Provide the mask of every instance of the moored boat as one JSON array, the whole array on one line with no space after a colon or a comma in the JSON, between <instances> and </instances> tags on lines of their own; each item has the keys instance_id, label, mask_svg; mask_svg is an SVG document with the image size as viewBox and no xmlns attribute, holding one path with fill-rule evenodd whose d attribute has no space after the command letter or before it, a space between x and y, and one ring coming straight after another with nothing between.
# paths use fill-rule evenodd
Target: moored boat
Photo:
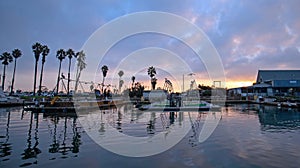
<instances>
[{"instance_id":1,"label":"moored boat","mask_svg":"<svg viewBox=\"0 0 300 168\"><path fill-rule=\"evenodd\" d=\"M17 97L9 96L9 95L4 93L2 89L0 89L0 107L16 106L20 106L23 105L24 102L25 101Z\"/></svg>"}]
</instances>

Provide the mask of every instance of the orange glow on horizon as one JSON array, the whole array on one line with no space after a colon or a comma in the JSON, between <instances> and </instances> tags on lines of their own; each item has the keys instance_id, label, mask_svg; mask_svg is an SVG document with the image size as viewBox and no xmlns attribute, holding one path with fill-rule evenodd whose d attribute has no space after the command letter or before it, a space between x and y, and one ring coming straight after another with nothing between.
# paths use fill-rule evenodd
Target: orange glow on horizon
<instances>
[{"instance_id":1,"label":"orange glow on horizon","mask_svg":"<svg viewBox=\"0 0 300 168\"><path fill-rule=\"evenodd\" d=\"M226 86L228 89L231 88L243 87L248 86L252 86L254 82L252 81L237 80L231 80L233 81L228 81L226 82Z\"/></svg>"},{"instance_id":2,"label":"orange glow on horizon","mask_svg":"<svg viewBox=\"0 0 300 168\"><path fill-rule=\"evenodd\" d=\"M249 80L241 80L235 79L237 80L227 80L226 83L226 87L227 89L240 87L251 86L252 86L255 81ZM213 84L213 82L208 80L206 81L201 80L199 83L200 80L196 80L197 87L200 83L202 86L202 84L206 86L212 86ZM181 86L175 85L174 90L176 92L181 92L182 90L182 81L180 81L179 85ZM156 86L156 88L161 87L159 88L163 88L164 81L158 80L158 82ZM143 84L147 87L145 88L150 89L150 82L148 81L143 81ZM186 91L189 87L189 81L186 81L185 84L185 89Z\"/></svg>"}]
</instances>

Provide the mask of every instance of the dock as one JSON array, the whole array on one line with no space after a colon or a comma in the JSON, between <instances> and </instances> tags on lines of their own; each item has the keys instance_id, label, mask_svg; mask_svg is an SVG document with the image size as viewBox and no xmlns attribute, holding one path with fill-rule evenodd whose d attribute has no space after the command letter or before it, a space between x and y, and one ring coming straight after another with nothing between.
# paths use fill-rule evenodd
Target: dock
<instances>
[{"instance_id":1,"label":"dock","mask_svg":"<svg viewBox=\"0 0 300 168\"><path fill-rule=\"evenodd\" d=\"M117 100L102 100L82 101L74 101L76 102L70 101L58 101L54 103L48 102L41 102L38 104L32 103L34 102L28 103L24 103L23 109L24 111L28 111L34 113L43 113L44 115L48 115L69 116L77 116L78 113L82 113L81 114L90 112L96 110L101 110L116 109L118 104L119 105L123 105L128 103L129 102L119 100L115 99Z\"/></svg>"}]
</instances>

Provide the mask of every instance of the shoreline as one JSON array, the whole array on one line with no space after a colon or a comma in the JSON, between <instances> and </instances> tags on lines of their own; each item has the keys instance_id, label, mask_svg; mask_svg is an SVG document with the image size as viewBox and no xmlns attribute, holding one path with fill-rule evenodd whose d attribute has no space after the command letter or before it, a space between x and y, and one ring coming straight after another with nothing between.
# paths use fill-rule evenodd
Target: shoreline
<instances>
[{"instance_id":1,"label":"shoreline","mask_svg":"<svg viewBox=\"0 0 300 168\"><path fill-rule=\"evenodd\" d=\"M230 105L231 104L257 104L271 106L284 107L291 108L295 108L300 109L300 104L298 103L279 102L259 102L251 100L226 100L224 101L215 101L212 103L219 104L223 104L226 106ZM35 102L33 101L23 101L21 102L0 102L0 108L11 107L24 107L28 106L35 105ZM61 102L55 102L57 103L66 105L67 104L73 104L73 101L63 101ZM44 101L46 102L41 102L38 104L42 105L46 105L50 104L50 101ZM210 103L211 103L211 100L203 100ZM141 102L142 104L147 102ZM60 104L59 107L62 107ZM132 103L134 103L133 101Z\"/></svg>"}]
</instances>

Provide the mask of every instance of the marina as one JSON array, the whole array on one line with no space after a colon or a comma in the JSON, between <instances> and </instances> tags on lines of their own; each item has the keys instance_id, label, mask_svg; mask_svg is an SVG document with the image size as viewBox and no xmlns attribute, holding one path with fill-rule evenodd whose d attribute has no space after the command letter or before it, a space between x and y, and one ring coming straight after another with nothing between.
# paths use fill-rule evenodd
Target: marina
<instances>
[{"instance_id":1,"label":"marina","mask_svg":"<svg viewBox=\"0 0 300 168\"><path fill-rule=\"evenodd\" d=\"M17 1L1 0L0 5L1 34L0 44L0 168L22 167L31 168L37 167L48 168L64 167L144 168L280 168L300 167L300 69L298 61L300 57L299 0L283 1L171 1L167 0L153 1L132 1L128 0L106 1Z\"/></svg>"},{"instance_id":2,"label":"marina","mask_svg":"<svg viewBox=\"0 0 300 168\"><path fill-rule=\"evenodd\" d=\"M54 112L55 114L60 113L75 113L76 110L81 111L88 110L101 109L116 108L117 105L131 104L133 102L127 101L122 101L119 99L116 103L112 101L89 101L77 102L75 107L73 102L57 102L57 104L50 105L50 102L41 102L39 106L36 106L34 102L24 102L17 104L3 103L3 105L0 104L0 107L19 106L23 106L24 111L28 111L44 113L50 113ZM211 104L207 102L202 103L198 102L193 102L189 106L188 104L182 107L170 107L169 104L163 103L164 104L154 103L153 105L148 102L141 102L138 104L143 104L137 106L138 109L144 111L144 110L157 111L183 111L181 112L188 111L201 111L220 110L221 106ZM299 103L292 105L287 102L259 102L255 101L233 100L227 100L223 102L226 106L234 104L247 104L251 105L256 104L271 106L282 108L280 107L300 109Z\"/></svg>"},{"instance_id":3,"label":"marina","mask_svg":"<svg viewBox=\"0 0 300 168\"><path fill-rule=\"evenodd\" d=\"M151 113L139 113L130 107L123 106L118 110L107 109L102 111L98 110L78 116L60 116L26 112L19 108L1 108L0 115L0 167L63 167L67 166L78 167L88 166L99 167L116 167L121 164L125 167L162 167L167 165L173 167L217 167L221 165L228 167L297 167L299 162L300 118L300 112L294 109L283 108L279 109L273 106L241 104L233 104L222 108L222 119L211 137L202 143L198 142L197 137L204 123L207 112L158 113L151 123ZM173 124L186 123L191 123L192 127L187 134L179 143L169 150L157 155L141 158L132 158L121 156L106 150L94 142L88 134L88 129L101 129L101 134L106 135L108 127L101 128L101 115L103 120L109 121L110 125L123 134L135 137L151 137L168 131ZM84 126L83 119L90 116L99 121L99 125ZM113 141L123 141L121 138Z\"/></svg>"}]
</instances>

